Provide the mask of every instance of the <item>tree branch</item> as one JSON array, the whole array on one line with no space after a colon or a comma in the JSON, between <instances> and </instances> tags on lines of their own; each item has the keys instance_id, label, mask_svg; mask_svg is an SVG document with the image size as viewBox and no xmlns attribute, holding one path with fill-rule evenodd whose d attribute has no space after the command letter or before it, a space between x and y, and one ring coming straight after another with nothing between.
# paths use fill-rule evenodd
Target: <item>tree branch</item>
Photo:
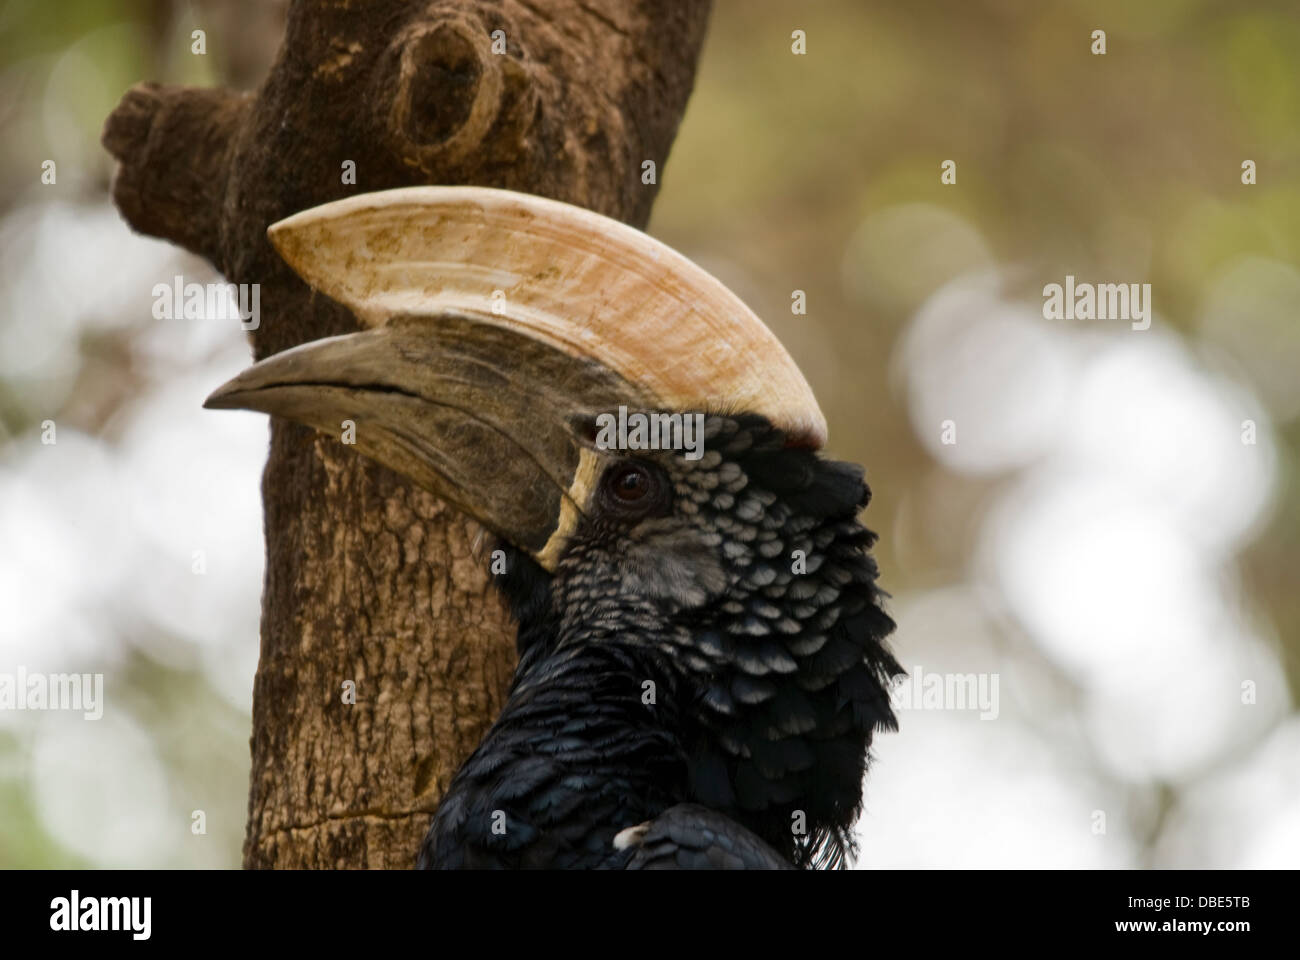
<instances>
[{"instance_id":1,"label":"tree branch","mask_svg":"<svg viewBox=\"0 0 1300 960\"><path fill-rule=\"evenodd\" d=\"M227 91L163 86L146 82L131 88L106 122L102 136L103 146L120 163L111 194L123 216L137 231L167 239L216 263L220 259L219 228L233 136L253 106L252 96Z\"/></svg>"}]
</instances>

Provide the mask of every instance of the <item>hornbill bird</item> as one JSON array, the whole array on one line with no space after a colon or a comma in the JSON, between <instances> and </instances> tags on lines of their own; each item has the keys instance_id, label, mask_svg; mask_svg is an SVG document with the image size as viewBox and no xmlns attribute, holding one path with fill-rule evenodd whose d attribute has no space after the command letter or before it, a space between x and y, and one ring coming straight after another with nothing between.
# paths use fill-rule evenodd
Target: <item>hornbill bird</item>
<instances>
[{"instance_id":1,"label":"hornbill bird","mask_svg":"<svg viewBox=\"0 0 1300 960\"><path fill-rule=\"evenodd\" d=\"M270 237L281 255L311 286L352 309L365 330L302 345L262 360L211 394L206 406L264 411L334 433L353 420L356 448L470 514L496 535L508 564L497 580L518 623L519 662L505 708L444 795L418 857L419 867L574 867L641 868L842 866L851 853L872 734L895 726L888 685L901 670L882 642L894 625L883 609L869 533L856 519L870 496L860 467L822 458L826 424L801 371L761 321L714 277L641 231L574 206L508 191L469 187L418 187L362 195L308 210L271 226ZM612 443L607 428L615 411L657 415L653 437L636 429ZM694 450L670 449L686 442L692 421L702 429Z\"/></svg>"}]
</instances>

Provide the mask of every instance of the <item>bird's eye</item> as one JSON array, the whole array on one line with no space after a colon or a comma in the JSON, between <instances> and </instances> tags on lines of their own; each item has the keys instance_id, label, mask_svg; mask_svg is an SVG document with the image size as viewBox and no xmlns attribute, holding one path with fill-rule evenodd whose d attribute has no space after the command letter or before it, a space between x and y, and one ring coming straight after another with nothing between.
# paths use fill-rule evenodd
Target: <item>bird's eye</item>
<instances>
[{"instance_id":1,"label":"bird's eye","mask_svg":"<svg viewBox=\"0 0 1300 960\"><path fill-rule=\"evenodd\" d=\"M645 497L649 488L650 482L646 472L642 469L634 465L627 468L617 471L612 483L613 492L617 498L625 502L634 502Z\"/></svg>"},{"instance_id":2,"label":"bird's eye","mask_svg":"<svg viewBox=\"0 0 1300 960\"><path fill-rule=\"evenodd\" d=\"M662 505L667 485L656 469L646 463L627 461L613 466L602 478L602 499L607 507L619 513L642 515L648 513Z\"/></svg>"}]
</instances>

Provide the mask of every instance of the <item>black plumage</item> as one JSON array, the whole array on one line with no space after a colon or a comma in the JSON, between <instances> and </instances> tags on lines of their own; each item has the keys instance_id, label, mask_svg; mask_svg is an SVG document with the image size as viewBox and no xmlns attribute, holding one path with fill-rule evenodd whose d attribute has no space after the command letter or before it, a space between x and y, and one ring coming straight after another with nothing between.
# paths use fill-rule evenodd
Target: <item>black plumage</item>
<instances>
[{"instance_id":1,"label":"black plumage","mask_svg":"<svg viewBox=\"0 0 1300 960\"><path fill-rule=\"evenodd\" d=\"M448 787L419 856L420 867L574 867L641 868L840 866L849 857L872 734L895 726L887 684L901 670L882 642L894 625L882 608L870 533L856 519L870 496L860 469L793 445L761 416L708 416L705 454L694 462L673 451L631 452L605 466L552 575L508 544L508 573L498 579L519 624L519 665L504 711Z\"/></svg>"}]
</instances>

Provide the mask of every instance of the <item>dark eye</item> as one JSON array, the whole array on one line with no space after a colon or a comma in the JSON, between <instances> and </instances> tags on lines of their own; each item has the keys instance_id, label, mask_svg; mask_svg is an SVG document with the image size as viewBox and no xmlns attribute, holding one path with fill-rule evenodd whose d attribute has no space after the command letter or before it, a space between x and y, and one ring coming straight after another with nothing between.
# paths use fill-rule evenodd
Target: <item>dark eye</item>
<instances>
[{"instance_id":1,"label":"dark eye","mask_svg":"<svg viewBox=\"0 0 1300 960\"><path fill-rule=\"evenodd\" d=\"M614 489L614 496L625 503L633 503L646 496L650 489L650 476L640 467L632 466L616 471L612 485Z\"/></svg>"},{"instance_id":2,"label":"dark eye","mask_svg":"<svg viewBox=\"0 0 1300 960\"><path fill-rule=\"evenodd\" d=\"M606 508L622 514L644 515L663 505L667 488L666 482L655 468L647 464L634 461L627 461L615 465L607 471L602 479L602 499Z\"/></svg>"}]
</instances>

